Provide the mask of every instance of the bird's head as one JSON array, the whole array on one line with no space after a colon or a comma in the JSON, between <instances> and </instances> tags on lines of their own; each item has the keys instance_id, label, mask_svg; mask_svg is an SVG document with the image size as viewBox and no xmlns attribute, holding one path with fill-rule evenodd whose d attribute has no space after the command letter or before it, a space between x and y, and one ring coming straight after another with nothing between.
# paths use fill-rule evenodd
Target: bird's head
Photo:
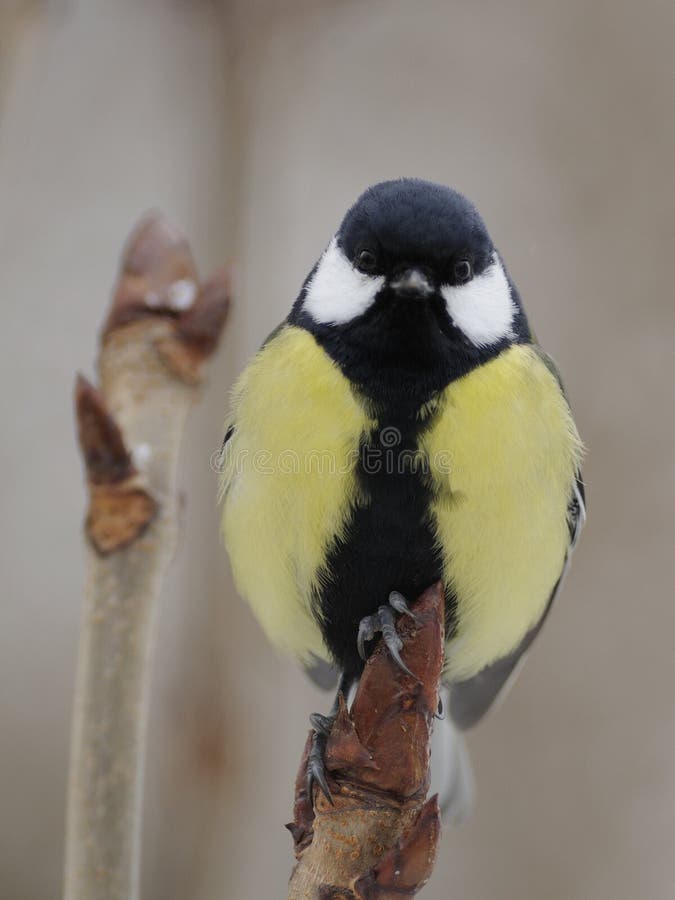
<instances>
[{"instance_id":1,"label":"bird's head","mask_svg":"<svg viewBox=\"0 0 675 900\"><path fill-rule=\"evenodd\" d=\"M290 319L308 328L355 380L362 382L390 367L403 379L433 369L441 381L459 376L499 352L510 343L530 336L518 295L476 209L463 195L449 188L417 179L403 179L379 183L368 189L348 211L339 228L303 286Z\"/></svg>"}]
</instances>

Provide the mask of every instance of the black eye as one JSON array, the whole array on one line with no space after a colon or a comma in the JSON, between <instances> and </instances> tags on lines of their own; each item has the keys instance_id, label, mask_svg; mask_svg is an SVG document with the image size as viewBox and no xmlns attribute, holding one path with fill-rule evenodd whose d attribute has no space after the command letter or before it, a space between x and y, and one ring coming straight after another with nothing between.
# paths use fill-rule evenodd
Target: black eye
<instances>
[{"instance_id":1,"label":"black eye","mask_svg":"<svg viewBox=\"0 0 675 900\"><path fill-rule=\"evenodd\" d=\"M374 252L369 249L364 248L357 253L356 258L356 265L359 270L365 273L369 273L375 271L377 267L377 258Z\"/></svg>"},{"instance_id":2,"label":"black eye","mask_svg":"<svg viewBox=\"0 0 675 900\"><path fill-rule=\"evenodd\" d=\"M472 266L469 260L463 259L457 261L454 265L454 276L457 282L462 283L469 281L472 276L473 272Z\"/></svg>"}]
</instances>

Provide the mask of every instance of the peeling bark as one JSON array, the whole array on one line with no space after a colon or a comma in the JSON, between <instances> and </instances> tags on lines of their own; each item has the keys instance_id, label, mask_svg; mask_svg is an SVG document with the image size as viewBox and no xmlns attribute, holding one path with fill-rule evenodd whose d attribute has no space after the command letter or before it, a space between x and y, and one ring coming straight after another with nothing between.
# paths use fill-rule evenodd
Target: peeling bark
<instances>
[{"instance_id":1,"label":"peeling bark","mask_svg":"<svg viewBox=\"0 0 675 900\"><path fill-rule=\"evenodd\" d=\"M217 344L227 314L229 286L223 273L201 286L188 244L180 232L160 215L152 215L133 231L123 255L121 272L103 332L98 362L100 390L79 376L75 390L76 415L89 495L85 532L89 548L88 575L81 632L72 739L64 895L69 900L137 900L139 891L140 812L146 713L154 614L165 571L176 546L178 503L176 477L178 451L187 414L197 397L204 366Z\"/></svg>"},{"instance_id":2,"label":"peeling bark","mask_svg":"<svg viewBox=\"0 0 675 900\"><path fill-rule=\"evenodd\" d=\"M307 741L296 781L294 822L288 826L293 836L297 861L289 886L289 900L385 900L416 895L431 875L440 832L440 816L436 797L425 800L429 784L430 739L434 716L437 711L444 650L444 593L440 583L427 590L413 607L417 622L401 616L396 627L404 642L403 659L417 679L399 670L380 641L367 663L350 711L342 698L325 757L334 806L316 789L313 800L307 795L305 774L311 734Z\"/></svg>"}]
</instances>

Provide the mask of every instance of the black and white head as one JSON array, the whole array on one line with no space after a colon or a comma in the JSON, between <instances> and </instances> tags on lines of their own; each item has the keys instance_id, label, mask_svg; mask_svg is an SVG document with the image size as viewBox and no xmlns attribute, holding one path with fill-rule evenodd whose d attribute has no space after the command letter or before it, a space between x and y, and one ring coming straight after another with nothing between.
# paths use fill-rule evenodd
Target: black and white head
<instances>
[{"instance_id":1,"label":"black and white head","mask_svg":"<svg viewBox=\"0 0 675 900\"><path fill-rule=\"evenodd\" d=\"M355 202L307 280L289 319L311 331L353 380L362 383L393 378L433 389L481 364L513 342L529 339L529 331L521 303L477 210L463 195L449 188L417 179L402 179L373 185Z\"/></svg>"}]
</instances>

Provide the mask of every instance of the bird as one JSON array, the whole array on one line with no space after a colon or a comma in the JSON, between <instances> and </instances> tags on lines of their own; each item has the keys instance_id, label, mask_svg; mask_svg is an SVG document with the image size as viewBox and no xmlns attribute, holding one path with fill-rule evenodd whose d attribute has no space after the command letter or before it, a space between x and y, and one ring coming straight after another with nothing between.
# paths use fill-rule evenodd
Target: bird
<instances>
[{"instance_id":1,"label":"bird","mask_svg":"<svg viewBox=\"0 0 675 900\"><path fill-rule=\"evenodd\" d=\"M506 689L549 613L586 517L581 466L584 449L556 366L534 338L518 291L475 206L458 190L417 178L401 178L372 185L352 205L305 280L287 316L247 365L232 391L220 461L222 529L237 586L273 644L292 655L319 682L333 671L339 674L338 693L329 716L311 715L314 737L307 778L332 801L322 758L341 694L348 697L380 632L395 662L407 671L393 623L426 588L441 581L445 592L446 637L444 671L447 770L444 788L447 819L465 820L473 801L473 778L462 732L476 724Z\"/></svg>"}]
</instances>

